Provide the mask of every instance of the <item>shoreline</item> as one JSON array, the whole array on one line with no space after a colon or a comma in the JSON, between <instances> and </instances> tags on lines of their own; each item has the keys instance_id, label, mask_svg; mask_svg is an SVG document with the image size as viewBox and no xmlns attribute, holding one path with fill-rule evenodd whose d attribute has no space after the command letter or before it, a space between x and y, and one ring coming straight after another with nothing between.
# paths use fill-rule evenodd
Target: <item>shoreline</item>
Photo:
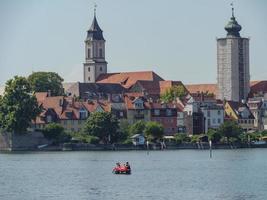
<instances>
[{"instance_id":1,"label":"shoreline","mask_svg":"<svg viewBox=\"0 0 267 200\"><path fill-rule=\"evenodd\" d=\"M166 148L161 149L161 145L157 144L150 145L148 150L146 146L139 146L119 144L106 144L108 145L100 144L95 145L93 144L79 144L76 143L72 144L64 144L57 146L47 146L43 148L33 147L22 147L9 148L11 147L5 148L0 148L0 152L16 152L22 151L20 152L27 151L43 152L46 151L157 151L180 150L208 150L210 149L209 144L205 143L199 144L183 143L185 144L168 144L167 143ZM235 149L244 149L263 148L267 148L267 144L256 145L254 144L214 144L212 147L213 150L217 150L221 149L225 150L230 149L228 150Z\"/></svg>"}]
</instances>

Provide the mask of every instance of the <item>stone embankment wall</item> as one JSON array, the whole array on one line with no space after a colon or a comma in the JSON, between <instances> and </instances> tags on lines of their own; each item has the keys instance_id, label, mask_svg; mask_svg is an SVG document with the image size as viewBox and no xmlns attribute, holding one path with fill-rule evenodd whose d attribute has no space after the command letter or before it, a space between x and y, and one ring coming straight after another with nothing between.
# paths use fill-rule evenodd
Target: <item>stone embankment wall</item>
<instances>
[{"instance_id":1,"label":"stone embankment wall","mask_svg":"<svg viewBox=\"0 0 267 200\"><path fill-rule=\"evenodd\" d=\"M18 134L2 133L0 135L0 150L12 151L27 150L37 150L39 145L49 144L50 142L46 139L44 137L42 133L40 132L29 132L31 133L23 134Z\"/></svg>"}]
</instances>

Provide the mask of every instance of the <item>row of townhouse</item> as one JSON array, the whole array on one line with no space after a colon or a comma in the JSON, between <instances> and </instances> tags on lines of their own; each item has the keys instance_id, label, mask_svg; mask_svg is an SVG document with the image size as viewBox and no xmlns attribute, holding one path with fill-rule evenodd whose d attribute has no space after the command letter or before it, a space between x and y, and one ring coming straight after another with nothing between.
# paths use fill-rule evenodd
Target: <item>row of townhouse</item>
<instances>
[{"instance_id":1,"label":"row of townhouse","mask_svg":"<svg viewBox=\"0 0 267 200\"><path fill-rule=\"evenodd\" d=\"M111 112L119 119L127 119L130 125L139 120L150 121L155 121L161 123L164 128L165 135L173 135L176 133L186 133L190 135L205 133L210 129L217 129L226 120L234 120L246 131L267 129L267 98L257 98L249 99L247 104L227 101L224 102L216 100L214 96L207 93L188 93L182 100L178 99L172 103L161 103L159 99L161 92L175 85L181 85L181 82L165 81L159 81L158 87L153 81L137 81L128 88L124 88L121 84L113 83L76 83L65 86L66 96L51 97L48 93L36 93L37 100L44 110L31 125L35 128L43 128L47 123L56 122L61 124L65 129L73 131L80 131L91 112Z\"/></svg>"},{"instance_id":2,"label":"row of townhouse","mask_svg":"<svg viewBox=\"0 0 267 200\"><path fill-rule=\"evenodd\" d=\"M122 102L107 101L102 99L93 100L95 99L78 100L73 97L61 96L50 96L44 92L44 93L35 93L39 104L43 110L41 114L32 122L32 128L40 129L44 128L48 124L54 122L61 124L66 130L75 131L81 130L90 113L97 112L110 112L119 119L127 119L130 125L139 120L150 121L155 121L160 123L163 125L165 134L170 135L177 133L177 111L182 112L181 109L174 104L162 104L148 101L145 97L134 94L125 94Z\"/></svg>"},{"instance_id":3,"label":"row of townhouse","mask_svg":"<svg viewBox=\"0 0 267 200\"><path fill-rule=\"evenodd\" d=\"M249 98L247 104L249 108L255 119L254 122L254 127L258 130L262 131L263 130L267 130L267 95L260 97Z\"/></svg>"},{"instance_id":4,"label":"row of townhouse","mask_svg":"<svg viewBox=\"0 0 267 200\"><path fill-rule=\"evenodd\" d=\"M105 101L88 100L86 101L76 101L74 97L56 96L50 96L45 92L41 93L37 93L35 94L40 107L42 108L42 112L36 119L32 121L32 128L38 129L42 129L48 124L53 122L61 124L66 130L74 131L78 131L82 129L86 120L90 114L90 113L95 112L104 112L111 111L111 107L109 103Z\"/></svg>"}]
</instances>

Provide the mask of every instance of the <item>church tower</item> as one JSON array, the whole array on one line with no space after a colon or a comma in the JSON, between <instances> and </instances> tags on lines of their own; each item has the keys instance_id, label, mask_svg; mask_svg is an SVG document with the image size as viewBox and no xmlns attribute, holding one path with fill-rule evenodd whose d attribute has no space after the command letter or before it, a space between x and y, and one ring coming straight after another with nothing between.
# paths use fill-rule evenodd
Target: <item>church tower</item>
<instances>
[{"instance_id":1,"label":"church tower","mask_svg":"<svg viewBox=\"0 0 267 200\"><path fill-rule=\"evenodd\" d=\"M84 82L88 83L95 83L99 75L107 73L107 63L105 60L105 40L103 36L103 32L99 26L96 17L96 7L94 10L94 18L92 24L90 28L87 32L87 36L85 42L85 53L84 74Z\"/></svg>"},{"instance_id":2,"label":"church tower","mask_svg":"<svg viewBox=\"0 0 267 200\"><path fill-rule=\"evenodd\" d=\"M232 16L229 21L225 28L227 32L227 36L224 38L217 38L217 79L218 95L218 99L224 100L229 100L239 102L243 100L246 100L250 89L249 58L249 39L241 37L239 32L243 28L238 23L234 15L234 9L232 6Z\"/></svg>"}]
</instances>

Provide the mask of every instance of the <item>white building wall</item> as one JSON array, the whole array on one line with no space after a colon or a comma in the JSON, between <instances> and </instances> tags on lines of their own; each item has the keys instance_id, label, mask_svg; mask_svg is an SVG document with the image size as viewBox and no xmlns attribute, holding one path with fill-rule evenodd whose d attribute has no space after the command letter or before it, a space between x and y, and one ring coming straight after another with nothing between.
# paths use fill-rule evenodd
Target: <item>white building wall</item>
<instances>
[{"instance_id":1,"label":"white building wall","mask_svg":"<svg viewBox=\"0 0 267 200\"><path fill-rule=\"evenodd\" d=\"M208 129L217 129L222 123L223 125L224 119L224 113L223 109L207 109L206 108L202 109L202 110L205 120L205 133L207 133Z\"/></svg>"}]
</instances>

